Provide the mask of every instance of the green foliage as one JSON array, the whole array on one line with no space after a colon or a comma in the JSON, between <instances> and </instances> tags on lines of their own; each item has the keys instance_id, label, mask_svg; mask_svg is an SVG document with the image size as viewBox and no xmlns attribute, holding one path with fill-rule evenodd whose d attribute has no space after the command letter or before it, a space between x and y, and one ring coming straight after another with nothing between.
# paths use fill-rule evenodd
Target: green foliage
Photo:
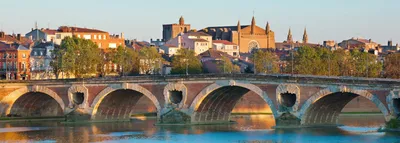
<instances>
[{"instance_id":1,"label":"green foliage","mask_svg":"<svg viewBox=\"0 0 400 143\"><path fill-rule=\"evenodd\" d=\"M122 75L124 75L128 72L130 72L135 68L139 68L137 67L139 59L138 58L139 53L131 49L129 49L125 47L120 46L115 50L114 50L110 53L111 57L111 62L112 62L120 66L122 71L120 71L121 76Z\"/></svg>"},{"instance_id":2,"label":"green foliage","mask_svg":"<svg viewBox=\"0 0 400 143\"><path fill-rule=\"evenodd\" d=\"M223 73L232 73L234 69L234 66L231 61L228 57L223 56L221 60L222 61L218 61L218 65L219 71L221 71Z\"/></svg>"},{"instance_id":3,"label":"green foliage","mask_svg":"<svg viewBox=\"0 0 400 143\"><path fill-rule=\"evenodd\" d=\"M171 72L173 74L185 74L186 72L186 66L188 69L188 73L191 74L198 74L202 72L202 65L199 59L195 56L195 52L193 50L189 50L184 48L178 50L176 55L173 57L172 62L172 67L173 65Z\"/></svg>"},{"instance_id":4,"label":"green foliage","mask_svg":"<svg viewBox=\"0 0 400 143\"><path fill-rule=\"evenodd\" d=\"M395 54L391 54L385 57L384 64L385 73L384 76L388 78L400 78L400 53L393 53Z\"/></svg>"},{"instance_id":5,"label":"green foliage","mask_svg":"<svg viewBox=\"0 0 400 143\"><path fill-rule=\"evenodd\" d=\"M251 58L255 66L255 69L257 73L277 73L279 72L279 68L278 63L279 60L276 54L272 52L268 51L256 50L252 56Z\"/></svg>"},{"instance_id":6,"label":"green foliage","mask_svg":"<svg viewBox=\"0 0 400 143\"><path fill-rule=\"evenodd\" d=\"M61 48L52 53L55 58L51 65L54 70L53 73L65 72L69 76L72 74L78 78L82 78L88 76L92 76L97 73L98 66L101 66L102 61L101 52L95 43L90 40L83 39L75 37L66 37L61 44Z\"/></svg>"},{"instance_id":7,"label":"green foliage","mask_svg":"<svg viewBox=\"0 0 400 143\"><path fill-rule=\"evenodd\" d=\"M361 52L357 50L354 50L350 52L342 50L331 51L325 48L319 47L315 48L307 47L301 47L296 51L294 52L293 67L293 71L295 74L318 75L344 76L374 77L379 77L382 70L382 66L380 62L377 62L377 58L375 55L364 52ZM292 69L292 57L288 57L287 61L288 65L286 68L286 72L290 73Z\"/></svg>"},{"instance_id":8,"label":"green foliage","mask_svg":"<svg viewBox=\"0 0 400 143\"><path fill-rule=\"evenodd\" d=\"M144 74L154 74L159 73L162 68L162 64L163 60L161 56L158 52L156 48L152 47L143 47L139 52L139 68L141 73Z\"/></svg>"}]
</instances>

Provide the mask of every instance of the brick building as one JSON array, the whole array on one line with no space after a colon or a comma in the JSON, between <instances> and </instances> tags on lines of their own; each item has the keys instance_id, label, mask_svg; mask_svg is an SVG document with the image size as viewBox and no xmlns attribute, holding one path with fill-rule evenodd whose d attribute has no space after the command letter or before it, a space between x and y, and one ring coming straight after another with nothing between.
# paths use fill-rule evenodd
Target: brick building
<instances>
[{"instance_id":1,"label":"brick building","mask_svg":"<svg viewBox=\"0 0 400 143\"><path fill-rule=\"evenodd\" d=\"M184 20L185 19L181 16L178 24L164 24L163 27L163 37L162 41L164 41L165 42L178 36L178 34L182 33L186 33L186 32L190 31L191 25L189 24L185 24Z\"/></svg>"}]
</instances>

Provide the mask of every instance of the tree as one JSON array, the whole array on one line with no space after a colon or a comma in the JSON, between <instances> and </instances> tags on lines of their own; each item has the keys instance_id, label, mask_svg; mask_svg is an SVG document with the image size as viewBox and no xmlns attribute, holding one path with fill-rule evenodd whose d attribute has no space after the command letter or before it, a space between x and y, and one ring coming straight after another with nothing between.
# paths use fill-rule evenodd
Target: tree
<instances>
[{"instance_id":1,"label":"tree","mask_svg":"<svg viewBox=\"0 0 400 143\"><path fill-rule=\"evenodd\" d=\"M187 48L183 48L178 50L176 55L173 57L172 62L172 68L171 73L174 74L185 74L186 72L186 68L188 69L188 73L191 74L198 74L202 72L202 65L199 59L195 56L195 52L193 50L185 49Z\"/></svg>"},{"instance_id":2,"label":"tree","mask_svg":"<svg viewBox=\"0 0 400 143\"><path fill-rule=\"evenodd\" d=\"M100 50L95 43L89 40L79 38L75 37L67 37L62 41L60 49L54 52L54 59L51 65L53 69L55 73L61 71L66 73L68 77L72 74L78 78L82 78L87 76L91 76L97 73L98 66L101 66L102 60L101 54Z\"/></svg>"},{"instance_id":3,"label":"tree","mask_svg":"<svg viewBox=\"0 0 400 143\"><path fill-rule=\"evenodd\" d=\"M382 66L380 62L377 62L377 58L375 55L364 52L360 52L359 50L354 50L350 52L353 60L354 68L354 76L363 77L379 77L380 74L382 70Z\"/></svg>"},{"instance_id":4,"label":"tree","mask_svg":"<svg viewBox=\"0 0 400 143\"><path fill-rule=\"evenodd\" d=\"M56 48L52 51L52 55L51 55L53 59L52 60L50 63L50 67L52 68L52 71L56 78L57 80L59 77L59 75L62 71L62 58L63 54L62 50L58 47Z\"/></svg>"},{"instance_id":5,"label":"tree","mask_svg":"<svg viewBox=\"0 0 400 143\"><path fill-rule=\"evenodd\" d=\"M234 66L229 58L225 56L223 56L221 60L218 63L218 67L220 72L225 73L232 73L234 69Z\"/></svg>"},{"instance_id":6,"label":"tree","mask_svg":"<svg viewBox=\"0 0 400 143\"><path fill-rule=\"evenodd\" d=\"M251 58L254 64L255 71L258 73L278 73L279 71L278 63L279 59L276 54L270 51L265 51L265 52L261 50L255 50L254 53Z\"/></svg>"},{"instance_id":7,"label":"tree","mask_svg":"<svg viewBox=\"0 0 400 143\"><path fill-rule=\"evenodd\" d=\"M152 47L143 47L139 52L139 65L140 73L145 74L154 74L158 73L161 69L162 68L161 65L163 61L161 56L158 52L156 48Z\"/></svg>"},{"instance_id":8,"label":"tree","mask_svg":"<svg viewBox=\"0 0 400 143\"><path fill-rule=\"evenodd\" d=\"M133 69L136 64L137 66L138 57L138 53L135 51L131 49L129 49L125 47L119 46L115 51L114 49L111 53L112 59L111 61L116 64L120 66L121 72L120 70L120 75L124 76L127 72L131 72Z\"/></svg>"},{"instance_id":9,"label":"tree","mask_svg":"<svg viewBox=\"0 0 400 143\"><path fill-rule=\"evenodd\" d=\"M384 62L384 68L385 74L384 72L384 77L389 78L400 78L400 53L393 53L395 54L391 54L385 57Z\"/></svg>"}]
</instances>

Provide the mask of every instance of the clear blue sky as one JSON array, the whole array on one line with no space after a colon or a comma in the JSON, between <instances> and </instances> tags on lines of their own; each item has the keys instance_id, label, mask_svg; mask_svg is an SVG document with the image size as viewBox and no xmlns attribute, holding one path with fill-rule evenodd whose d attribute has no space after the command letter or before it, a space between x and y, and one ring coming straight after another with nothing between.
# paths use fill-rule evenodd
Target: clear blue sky
<instances>
[{"instance_id":1,"label":"clear blue sky","mask_svg":"<svg viewBox=\"0 0 400 143\"><path fill-rule=\"evenodd\" d=\"M257 25L264 28L267 21L271 22L271 28L276 34L276 41L284 41L290 26L295 40L301 40L304 27L307 27L310 41L316 43L320 43L324 40L335 40L339 42L344 39L355 37L371 38L379 43L386 44L388 40L392 39L394 43L400 43L400 0L394 0L199 0L195 1L189 0L67 0L2 0L1 19L2 30L8 33L28 33L33 26L36 20L40 27L56 28L62 25L76 26L101 29L116 34L124 32L127 38L136 38L140 40L145 40L161 38L162 34L162 24L177 23L180 16L183 15L186 23L191 23L193 28L200 29L208 26L229 25L236 25L238 20L243 24L250 24L254 9Z\"/></svg>"}]
</instances>

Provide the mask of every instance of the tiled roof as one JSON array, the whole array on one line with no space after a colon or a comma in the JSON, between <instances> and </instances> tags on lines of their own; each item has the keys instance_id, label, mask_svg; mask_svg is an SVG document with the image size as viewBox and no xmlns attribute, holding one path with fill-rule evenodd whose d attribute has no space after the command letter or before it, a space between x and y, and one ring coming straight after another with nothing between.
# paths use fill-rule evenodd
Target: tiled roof
<instances>
[{"instance_id":1,"label":"tiled roof","mask_svg":"<svg viewBox=\"0 0 400 143\"><path fill-rule=\"evenodd\" d=\"M309 46L310 47L317 47L321 45L309 43L275 43L276 48L279 49L290 49L292 47L296 48L297 47Z\"/></svg>"},{"instance_id":2,"label":"tiled roof","mask_svg":"<svg viewBox=\"0 0 400 143\"><path fill-rule=\"evenodd\" d=\"M186 35L193 36L212 36L203 32L190 32L185 34L188 34Z\"/></svg>"},{"instance_id":3,"label":"tiled roof","mask_svg":"<svg viewBox=\"0 0 400 143\"><path fill-rule=\"evenodd\" d=\"M203 58L207 57L211 58L218 59L222 58L223 56L226 57L231 58L235 58L233 57L228 54L224 52L213 49L210 49L200 54L199 57Z\"/></svg>"},{"instance_id":4,"label":"tiled roof","mask_svg":"<svg viewBox=\"0 0 400 143\"><path fill-rule=\"evenodd\" d=\"M16 43L10 44L2 42L0 42L0 49L1 51L8 50L29 50L28 48L23 45Z\"/></svg>"},{"instance_id":5,"label":"tiled roof","mask_svg":"<svg viewBox=\"0 0 400 143\"><path fill-rule=\"evenodd\" d=\"M4 37L0 37L0 42L9 43L19 43L28 47L29 47L29 45L33 43L33 41L27 38L23 37L22 36L20 40L17 39L17 36L13 35L4 35Z\"/></svg>"},{"instance_id":6,"label":"tiled roof","mask_svg":"<svg viewBox=\"0 0 400 143\"><path fill-rule=\"evenodd\" d=\"M226 45L238 45L236 44L226 40L213 40L213 43L218 43Z\"/></svg>"},{"instance_id":7,"label":"tiled roof","mask_svg":"<svg viewBox=\"0 0 400 143\"><path fill-rule=\"evenodd\" d=\"M61 32L73 32L88 33L107 33L107 32L95 29L84 28L78 27L74 27L62 26L56 31Z\"/></svg>"},{"instance_id":8,"label":"tiled roof","mask_svg":"<svg viewBox=\"0 0 400 143\"><path fill-rule=\"evenodd\" d=\"M44 30L40 30L49 35L56 35L54 34L58 31L54 29L42 29Z\"/></svg>"}]
</instances>

